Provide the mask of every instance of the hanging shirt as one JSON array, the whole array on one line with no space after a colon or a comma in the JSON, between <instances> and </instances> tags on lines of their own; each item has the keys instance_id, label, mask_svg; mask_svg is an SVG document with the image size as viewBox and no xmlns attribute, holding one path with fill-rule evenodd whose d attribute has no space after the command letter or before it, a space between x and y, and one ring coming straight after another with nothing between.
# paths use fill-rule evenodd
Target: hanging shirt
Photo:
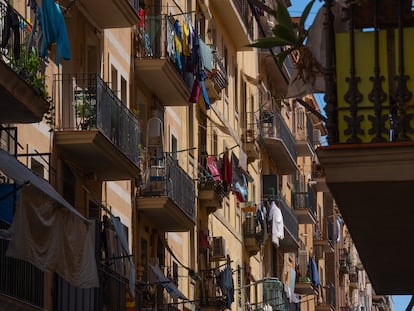
<instances>
[{"instance_id":1,"label":"hanging shirt","mask_svg":"<svg viewBox=\"0 0 414 311\"><path fill-rule=\"evenodd\" d=\"M270 210L269 214L269 218L272 222L272 242L277 246L279 246L279 240L285 239L284 238L284 226L283 217L280 209L279 209L274 201L272 201Z\"/></svg>"},{"instance_id":2,"label":"hanging shirt","mask_svg":"<svg viewBox=\"0 0 414 311\"><path fill-rule=\"evenodd\" d=\"M167 18L166 22L167 34L167 56L170 57L175 57L174 38L174 33L173 28L171 24Z\"/></svg>"},{"instance_id":3,"label":"hanging shirt","mask_svg":"<svg viewBox=\"0 0 414 311\"><path fill-rule=\"evenodd\" d=\"M139 27L144 28L145 26L145 10L141 8L138 11L139 19L140 17L139 24L138 22Z\"/></svg>"},{"instance_id":4,"label":"hanging shirt","mask_svg":"<svg viewBox=\"0 0 414 311\"><path fill-rule=\"evenodd\" d=\"M315 260L311 257L309 259L309 264L310 272L311 276L312 284L316 287L320 285L320 282L319 277L317 264Z\"/></svg>"},{"instance_id":5,"label":"hanging shirt","mask_svg":"<svg viewBox=\"0 0 414 311\"><path fill-rule=\"evenodd\" d=\"M184 23L183 28L183 54L186 56L190 56L191 53L190 53L189 38L190 34L188 24L186 23Z\"/></svg>"},{"instance_id":6,"label":"hanging shirt","mask_svg":"<svg viewBox=\"0 0 414 311\"><path fill-rule=\"evenodd\" d=\"M191 18L190 20L187 16L186 18L187 25L189 32L188 42L189 46L189 50L192 51L193 47L194 30L193 29L191 22Z\"/></svg>"}]
</instances>

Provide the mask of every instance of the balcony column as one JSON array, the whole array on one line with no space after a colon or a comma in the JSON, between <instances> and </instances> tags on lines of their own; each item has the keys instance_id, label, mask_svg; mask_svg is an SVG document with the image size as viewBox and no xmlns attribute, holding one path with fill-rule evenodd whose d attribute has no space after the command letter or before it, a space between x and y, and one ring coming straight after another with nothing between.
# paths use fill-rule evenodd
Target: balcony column
<instances>
[{"instance_id":1,"label":"balcony column","mask_svg":"<svg viewBox=\"0 0 414 311\"><path fill-rule=\"evenodd\" d=\"M331 10L333 4L333 0L325 0L325 16L326 24L325 22L326 32L326 65L324 79L325 77L325 94L324 99L326 103L325 109L327 117L327 123L326 125L328 133L328 143L332 144L338 141L337 120L337 105L335 76L335 38L334 34L333 23L334 17Z\"/></svg>"}]
</instances>

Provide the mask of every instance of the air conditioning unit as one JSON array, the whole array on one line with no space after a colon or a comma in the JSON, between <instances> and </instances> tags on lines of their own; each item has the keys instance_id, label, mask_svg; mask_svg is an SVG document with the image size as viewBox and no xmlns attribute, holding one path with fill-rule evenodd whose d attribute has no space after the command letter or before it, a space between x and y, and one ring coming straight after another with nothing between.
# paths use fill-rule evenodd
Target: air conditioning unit
<instances>
[{"instance_id":1,"label":"air conditioning unit","mask_svg":"<svg viewBox=\"0 0 414 311\"><path fill-rule=\"evenodd\" d=\"M321 131L318 129L314 129L313 132L313 143L316 145L320 145L321 141Z\"/></svg>"},{"instance_id":2,"label":"air conditioning unit","mask_svg":"<svg viewBox=\"0 0 414 311\"><path fill-rule=\"evenodd\" d=\"M226 252L225 239L222 237L213 237L213 244L212 242L213 247L211 259L214 260L222 260L226 259Z\"/></svg>"}]
</instances>

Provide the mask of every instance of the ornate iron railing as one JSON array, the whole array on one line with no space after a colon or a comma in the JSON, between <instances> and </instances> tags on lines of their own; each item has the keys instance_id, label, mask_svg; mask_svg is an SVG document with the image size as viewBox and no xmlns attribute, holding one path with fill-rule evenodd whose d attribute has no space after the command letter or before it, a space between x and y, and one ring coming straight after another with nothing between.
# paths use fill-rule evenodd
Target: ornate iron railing
<instances>
[{"instance_id":1,"label":"ornate iron railing","mask_svg":"<svg viewBox=\"0 0 414 311\"><path fill-rule=\"evenodd\" d=\"M55 128L63 130L66 129L88 130L92 128L96 128L102 132L111 142L135 164L139 167L139 159L140 129L139 122L133 113L117 96L102 79L98 74L68 74L66 75L55 75L53 90L54 103L60 103L62 118L61 124L57 124Z\"/></svg>"},{"instance_id":2,"label":"ornate iron railing","mask_svg":"<svg viewBox=\"0 0 414 311\"><path fill-rule=\"evenodd\" d=\"M411 56L412 44L409 38L413 36L414 15L412 9L412 1L408 0L388 1L350 2L348 10L348 20L341 20L341 16L335 16L329 9L325 19L327 44L325 79L325 94L328 136L328 144L345 143L375 143L414 140L414 130L412 96L414 88L410 82L414 73ZM334 23L338 26L338 22L350 31L339 32L337 26L334 30ZM332 8L333 0L325 0L325 7Z\"/></svg>"},{"instance_id":3,"label":"ornate iron railing","mask_svg":"<svg viewBox=\"0 0 414 311\"><path fill-rule=\"evenodd\" d=\"M177 161L170 154L165 154L164 158L161 161L160 165L147 167L144 178L145 180L145 184L140 195L146 196L163 195L167 196L195 223L195 183L190 177L180 166Z\"/></svg>"},{"instance_id":4,"label":"ornate iron railing","mask_svg":"<svg viewBox=\"0 0 414 311\"><path fill-rule=\"evenodd\" d=\"M261 134L263 138L269 138L280 139L285 145L290 154L296 163L297 156L296 147L296 142L289 128L283 118L280 112L264 111L263 114L261 124Z\"/></svg>"}]
</instances>

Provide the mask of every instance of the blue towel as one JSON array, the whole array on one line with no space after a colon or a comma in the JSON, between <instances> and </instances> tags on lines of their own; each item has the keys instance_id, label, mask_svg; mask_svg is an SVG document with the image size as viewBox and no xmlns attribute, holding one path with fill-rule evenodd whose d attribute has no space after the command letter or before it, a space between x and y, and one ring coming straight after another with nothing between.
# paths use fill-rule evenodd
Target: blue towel
<instances>
[{"instance_id":1,"label":"blue towel","mask_svg":"<svg viewBox=\"0 0 414 311\"><path fill-rule=\"evenodd\" d=\"M52 0L43 0L42 5L38 7L38 11L40 18L40 26L42 30L43 36L43 40L40 53L42 57L48 57L48 46L53 43L56 43L57 47L56 60L56 64L59 64L60 57L68 61L71 57L70 46L65 23L64 18L60 9L59 5Z\"/></svg>"}]
</instances>

